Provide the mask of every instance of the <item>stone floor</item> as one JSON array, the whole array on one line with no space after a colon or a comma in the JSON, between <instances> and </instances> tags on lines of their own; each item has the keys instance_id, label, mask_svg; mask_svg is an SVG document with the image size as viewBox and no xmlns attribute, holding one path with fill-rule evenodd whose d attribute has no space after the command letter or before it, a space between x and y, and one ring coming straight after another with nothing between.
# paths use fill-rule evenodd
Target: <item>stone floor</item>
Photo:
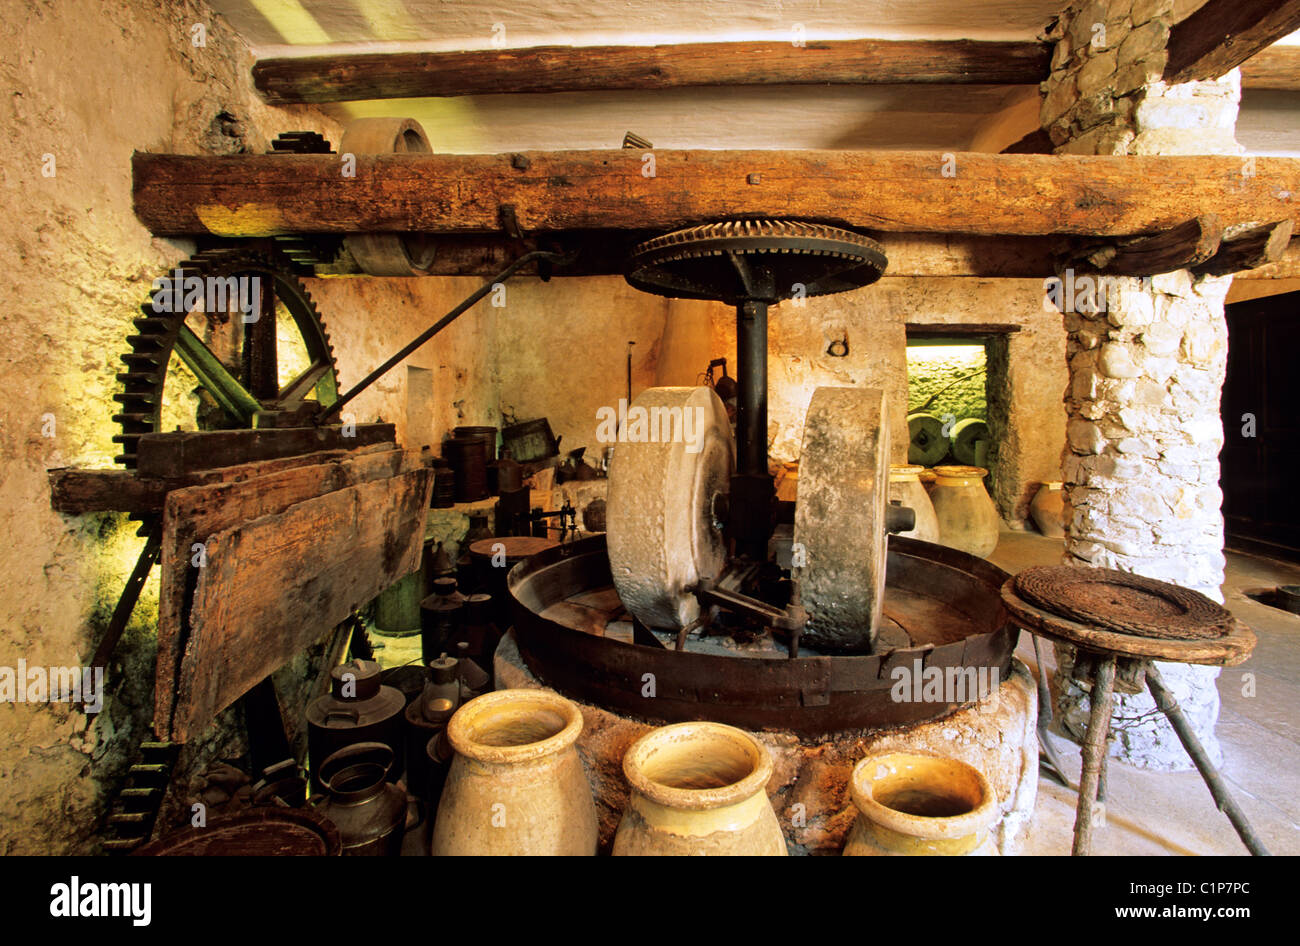
<instances>
[{"instance_id":1,"label":"stone floor","mask_svg":"<svg viewBox=\"0 0 1300 946\"><path fill-rule=\"evenodd\" d=\"M1222 707L1217 731L1225 757L1222 773L1251 823L1274 855L1300 855L1300 617L1251 600L1246 592L1300 582L1300 566L1229 551L1224 590L1227 607L1258 634L1258 645L1249 662L1224 671L1218 681ZM1219 813L1197 772L1161 773L1144 771L1113 760L1109 764L1110 795L1104 828L1093 833L1095 855L1234 855L1246 853L1226 817ZM1048 778L1040 778L1037 808L1022 852L1027 855L1065 855L1070 851L1077 795ZM1004 532L991 560L1012 573L1036 564L1059 564L1063 543L1029 532ZM1077 785L1080 763L1077 745L1054 735L1052 741L1072 783ZM1032 667L1037 666L1031 639L1023 634L1018 654ZM1051 647L1040 647L1049 670L1054 664Z\"/></svg>"}]
</instances>

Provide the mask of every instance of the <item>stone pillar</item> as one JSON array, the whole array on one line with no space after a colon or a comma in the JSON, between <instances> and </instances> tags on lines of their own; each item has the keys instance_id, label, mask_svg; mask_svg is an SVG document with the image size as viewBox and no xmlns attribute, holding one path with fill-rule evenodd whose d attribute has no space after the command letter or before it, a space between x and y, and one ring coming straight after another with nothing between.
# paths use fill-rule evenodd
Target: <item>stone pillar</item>
<instances>
[{"instance_id":1,"label":"stone pillar","mask_svg":"<svg viewBox=\"0 0 1300 946\"><path fill-rule=\"evenodd\" d=\"M1231 277L1196 278L1185 270L1144 278L1086 278L1068 269L1061 273L1060 297L1068 337L1067 450L1062 469L1072 516L1067 528L1066 562L1130 571L1198 590L1221 602L1224 561L1218 454L1224 441L1218 401L1226 367L1227 334L1223 308ZM1052 75L1043 85L1042 122L1059 154L1240 154L1234 131L1240 88L1237 71L1221 80L1169 86L1158 80L1165 64L1172 0L1094 0L1068 8L1048 32L1056 43ZM1192 763L1147 693L1117 696L1110 755L1157 770L1190 768ZM1222 755L1213 731L1218 715L1217 668L1161 663L1160 670L1216 764ZM1087 695L1067 679L1070 653L1062 653L1062 724L1069 734L1080 738L1087 721Z\"/></svg>"}]
</instances>

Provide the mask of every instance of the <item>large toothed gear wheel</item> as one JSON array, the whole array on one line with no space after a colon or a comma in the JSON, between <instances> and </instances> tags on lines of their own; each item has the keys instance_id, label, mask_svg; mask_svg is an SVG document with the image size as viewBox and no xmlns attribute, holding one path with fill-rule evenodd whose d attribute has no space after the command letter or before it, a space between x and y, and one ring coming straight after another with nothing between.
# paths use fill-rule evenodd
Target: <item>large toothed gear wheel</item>
<instances>
[{"instance_id":1,"label":"large toothed gear wheel","mask_svg":"<svg viewBox=\"0 0 1300 946\"><path fill-rule=\"evenodd\" d=\"M628 409L627 441L616 443L610 469L607 505L607 545L614 584L626 609L648 627L678 630L699 617L699 604L693 593L701 578L717 578L727 558L722 523L717 517L718 497L726 496L734 465L734 447L725 406L709 387L662 387L643 390ZM659 436L659 442L651 442L648 437L663 434L663 417L680 435Z\"/></svg>"},{"instance_id":2,"label":"large toothed gear wheel","mask_svg":"<svg viewBox=\"0 0 1300 946\"><path fill-rule=\"evenodd\" d=\"M293 274L291 263L275 252L226 247L199 253L162 274L165 284L155 286L134 322L136 333L128 336L129 351L122 355L125 370L117 375L123 391L112 396L121 409L111 417L123 432L111 438L123 448L115 462L135 469L140 436L172 427L164 421L164 397L169 370L179 360L188 368L201 391L199 409L208 411L206 417L193 417L178 407L173 421L193 423L200 427L247 428L254 426L256 412L300 409L311 399L326 407L338 397L337 373L331 342L310 295ZM261 304L271 303L280 344L265 349L238 311L203 312L201 305L185 311L186 298L177 312L170 286L179 272L184 288L192 277L234 285L227 280L257 276ZM273 375L274 392L264 391L257 396L247 374L265 359L276 362L262 368ZM216 354L202 337L215 323L222 326L231 350ZM294 328L301 341L290 343Z\"/></svg>"},{"instance_id":3,"label":"large toothed gear wheel","mask_svg":"<svg viewBox=\"0 0 1300 946\"><path fill-rule=\"evenodd\" d=\"M670 297L717 300L736 305L755 298L773 302L798 295L810 297L852 290L875 282L884 272L888 261L880 244L861 234L817 223L790 219L743 219L696 226L670 232L639 244L632 252L625 278L636 289Z\"/></svg>"},{"instance_id":4,"label":"large toothed gear wheel","mask_svg":"<svg viewBox=\"0 0 1300 946\"><path fill-rule=\"evenodd\" d=\"M798 561L805 563L794 570L809 621L803 637L810 645L829 650L868 652L874 641L884 597L887 540L886 521L890 440L884 393L879 389L822 387L815 390L805 420L794 531Z\"/></svg>"},{"instance_id":5,"label":"large toothed gear wheel","mask_svg":"<svg viewBox=\"0 0 1300 946\"><path fill-rule=\"evenodd\" d=\"M351 235L345 238L344 245L364 273L373 276L426 276L435 256L433 244L419 234L379 233ZM409 118L387 117L371 117L352 120L345 128L339 147L340 154L366 155L400 153L427 153L432 150L427 137L419 123Z\"/></svg>"}]
</instances>

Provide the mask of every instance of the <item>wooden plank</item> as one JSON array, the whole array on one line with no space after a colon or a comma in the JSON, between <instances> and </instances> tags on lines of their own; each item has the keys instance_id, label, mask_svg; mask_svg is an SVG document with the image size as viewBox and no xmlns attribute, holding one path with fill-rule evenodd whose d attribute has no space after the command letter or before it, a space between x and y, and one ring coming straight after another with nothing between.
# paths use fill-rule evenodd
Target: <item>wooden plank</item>
<instances>
[{"instance_id":1,"label":"wooden plank","mask_svg":"<svg viewBox=\"0 0 1300 946\"><path fill-rule=\"evenodd\" d=\"M1293 223L1290 219L1276 223L1250 228L1225 239L1217 253L1195 269L1196 274L1223 275L1256 268L1278 262L1286 251L1292 238Z\"/></svg>"},{"instance_id":2,"label":"wooden plank","mask_svg":"<svg viewBox=\"0 0 1300 946\"><path fill-rule=\"evenodd\" d=\"M391 584L418 568L433 470L423 467L390 479L380 479L335 491L215 534L210 540L207 566L200 569L191 612L191 633L184 651L170 739L182 742L203 732L219 712Z\"/></svg>"},{"instance_id":3,"label":"wooden plank","mask_svg":"<svg viewBox=\"0 0 1300 946\"><path fill-rule=\"evenodd\" d=\"M1241 63L1242 88L1255 90L1300 91L1300 46L1275 44Z\"/></svg>"},{"instance_id":4,"label":"wooden plank","mask_svg":"<svg viewBox=\"0 0 1300 946\"><path fill-rule=\"evenodd\" d=\"M275 104L325 103L411 97L675 88L688 86L851 85L930 83L961 84L1037 84L1049 73L1051 47L1046 43L1010 41L857 39L836 41L810 41L799 47L788 41L715 42L648 46L554 46L469 51L373 53L261 59L252 68L254 84L267 102Z\"/></svg>"},{"instance_id":5,"label":"wooden plank","mask_svg":"<svg viewBox=\"0 0 1300 946\"><path fill-rule=\"evenodd\" d=\"M1194 267L1209 259L1219 250L1224 228L1217 215L1206 214L1155 234L1081 251L1077 258L1079 267L1096 272L1115 275L1148 276Z\"/></svg>"},{"instance_id":6,"label":"wooden plank","mask_svg":"<svg viewBox=\"0 0 1300 946\"><path fill-rule=\"evenodd\" d=\"M398 449L395 443L379 443L351 450L335 450L198 471L173 478L144 477L136 471L62 468L47 471L51 489L51 508L66 515L79 515L96 512L115 511L140 515L161 513L168 493L174 490L211 483L242 481L295 467L322 463L360 453Z\"/></svg>"},{"instance_id":7,"label":"wooden plank","mask_svg":"<svg viewBox=\"0 0 1300 946\"><path fill-rule=\"evenodd\" d=\"M212 431L182 431L141 435L137 451L137 468L142 476L172 478L202 470L313 453L321 451L395 442L395 424L359 424L350 429L342 425L289 428L266 428Z\"/></svg>"},{"instance_id":8,"label":"wooden plank","mask_svg":"<svg viewBox=\"0 0 1300 946\"><path fill-rule=\"evenodd\" d=\"M1195 12L1171 28L1167 44L1168 58L1163 78L1170 83L1219 78L1293 31L1300 29L1300 0L1206 0Z\"/></svg>"},{"instance_id":9,"label":"wooden plank","mask_svg":"<svg viewBox=\"0 0 1300 946\"><path fill-rule=\"evenodd\" d=\"M1188 208L1219 215L1226 225L1294 216L1300 188L1300 158L1256 157L1253 176L1243 178L1239 156L1089 156L873 151L655 151L655 177L646 176L640 151L527 152L525 163L506 155L405 154L356 156L356 178L343 178L336 155L240 155L223 157L135 154L135 213L156 236L213 235L251 237L293 233L402 231L469 234L500 233L500 207L510 203L524 231L663 229L740 216L805 217L869 229L995 235L1057 234L1131 236L1167 228L1186 221Z\"/></svg>"},{"instance_id":10,"label":"wooden plank","mask_svg":"<svg viewBox=\"0 0 1300 946\"><path fill-rule=\"evenodd\" d=\"M1300 278L1300 239L1294 238L1276 262L1268 263L1257 268L1244 271L1237 274L1234 278L1238 280L1251 279L1293 279Z\"/></svg>"},{"instance_id":11,"label":"wooden plank","mask_svg":"<svg viewBox=\"0 0 1300 946\"><path fill-rule=\"evenodd\" d=\"M192 590L199 569L194 566L195 544L208 542L212 535L252 520L278 513L292 505L334 491L370 481L401 475L422 466L418 452L393 449L378 449L331 457L325 462L285 467L252 479L236 479L176 490L168 494L163 511L164 534L160 559L158 642L155 696L155 732L167 739L180 671L180 663L189 631L186 595Z\"/></svg>"}]
</instances>

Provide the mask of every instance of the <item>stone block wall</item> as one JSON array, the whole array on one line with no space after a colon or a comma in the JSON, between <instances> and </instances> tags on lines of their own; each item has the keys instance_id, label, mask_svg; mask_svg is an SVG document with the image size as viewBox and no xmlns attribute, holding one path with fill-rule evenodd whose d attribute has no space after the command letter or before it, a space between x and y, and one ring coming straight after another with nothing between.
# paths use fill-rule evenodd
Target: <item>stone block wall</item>
<instances>
[{"instance_id":1,"label":"stone block wall","mask_svg":"<svg viewBox=\"0 0 1300 946\"><path fill-rule=\"evenodd\" d=\"M1064 307L1070 385L1066 396L1068 448L1062 465L1070 513L1066 543L1066 561L1133 572L1198 590L1221 602L1224 563L1218 454L1224 441L1218 403L1225 372L1228 339L1223 305L1232 277L1195 277L1186 270L1144 278L1104 278L1104 293ZM1161 81L1169 29L1183 12L1170 0L1093 0L1069 7L1047 32L1056 45L1050 78L1043 84L1042 123L1061 154L1241 154L1234 133L1241 82L1235 70L1221 80L1169 85ZM1190 760L1146 693L1117 697L1111 754L1148 768L1190 768ZM1161 664L1161 671L1213 758L1221 753L1212 732L1218 716L1217 668ZM1062 676L1064 727L1077 739L1087 720L1087 695ZM1067 270L1060 275L1067 284L1085 274Z\"/></svg>"}]
</instances>

